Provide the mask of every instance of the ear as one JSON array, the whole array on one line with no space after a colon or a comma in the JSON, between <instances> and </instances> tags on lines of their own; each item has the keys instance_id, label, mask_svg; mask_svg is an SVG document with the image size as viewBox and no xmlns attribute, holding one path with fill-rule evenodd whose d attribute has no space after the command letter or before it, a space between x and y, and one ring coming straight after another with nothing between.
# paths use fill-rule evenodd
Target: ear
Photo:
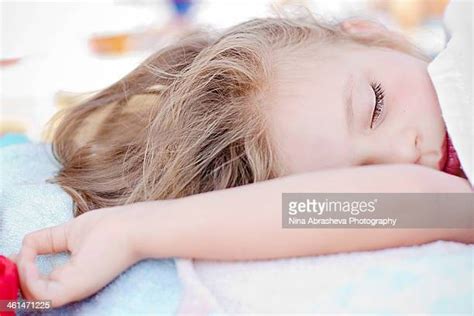
<instances>
[{"instance_id":1,"label":"ear","mask_svg":"<svg viewBox=\"0 0 474 316\"><path fill-rule=\"evenodd\" d=\"M346 32L351 34L363 36L372 35L390 32L385 26L377 22L369 20L359 19L353 18L355 19L349 19L344 21L339 24L339 27Z\"/></svg>"}]
</instances>

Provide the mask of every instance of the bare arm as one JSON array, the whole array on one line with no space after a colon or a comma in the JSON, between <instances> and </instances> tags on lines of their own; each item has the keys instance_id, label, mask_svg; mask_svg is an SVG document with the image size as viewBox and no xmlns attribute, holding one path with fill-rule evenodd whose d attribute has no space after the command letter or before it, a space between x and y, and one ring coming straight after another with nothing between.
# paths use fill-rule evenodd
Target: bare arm
<instances>
[{"instance_id":1,"label":"bare arm","mask_svg":"<svg viewBox=\"0 0 474 316\"><path fill-rule=\"evenodd\" d=\"M51 299L54 307L84 298L98 291L123 271L141 259L151 258L179 257L230 260L261 259L324 254L420 244L440 239L474 243L474 230L443 229L281 229L281 192L470 192L470 185L463 179L425 168L408 165L385 165L325 171L293 176L237 188L207 193L174 200L145 202L91 211L61 225L30 233L24 239L20 254L15 258L18 264L23 294L29 299ZM36 255L69 251L72 257L67 264L57 268L47 276L40 275L35 263Z\"/></svg>"},{"instance_id":2,"label":"bare arm","mask_svg":"<svg viewBox=\"0 0 474 316\"><path fill-rule=\"evenodd\" d=\"M411 165L374 165L355 168L329 170L293 176L236 188L197 195L176 200L140 203L133 206L139 214L137 227L141 227L136 238L136 247L143 257L187 257L207 259L237 260L274 258L335 253L342 252L368 250L419 244L441 239L465 242L474 242L474 234L472 230L450 229L282 229L281 214L281 193L286 192L470 192L471 188L466 180L423 167Z\"/></svg>"}]
</instances>

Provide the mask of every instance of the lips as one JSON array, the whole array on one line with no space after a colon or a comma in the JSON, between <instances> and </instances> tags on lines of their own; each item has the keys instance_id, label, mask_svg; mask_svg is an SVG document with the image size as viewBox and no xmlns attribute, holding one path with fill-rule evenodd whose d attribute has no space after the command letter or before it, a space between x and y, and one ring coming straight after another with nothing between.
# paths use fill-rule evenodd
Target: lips
<instances>
[{"instance_id":1,"label":"lips","mask_svg":"<svg viewBox=\"0 0 474 316\"><path fill-rule=\"evenodd\" d=\"M439 163L439 167L441 171L454 175L459 175L461 172L461 164L457 154L454 147L448 134L446 133L445 139L443 143L442 149L443 155Z\"/></svg>"}]
</instances>

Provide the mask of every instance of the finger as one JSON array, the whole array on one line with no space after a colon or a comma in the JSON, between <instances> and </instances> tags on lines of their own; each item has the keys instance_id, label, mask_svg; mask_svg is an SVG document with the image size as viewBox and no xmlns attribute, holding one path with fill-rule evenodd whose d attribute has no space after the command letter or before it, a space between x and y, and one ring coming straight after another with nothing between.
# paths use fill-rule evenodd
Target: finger
<instances>
[{"instance_id":1,"label":"finger","mask_svg":"<svg viewBox=\"0 0 474 316\"><path fill-rule=\"evenodd\" d=\"M49 286L49 284L45 283L49 278L40 274L35 261L38 254L56 253L67 250L67 243L66 232L67 226L64 224L32 232L25 236L20 252L16 257L16 261L20 277L21 290L24 296L28 299L48 299L48 298L40 296L38 291L34 290L39 286Z\"/></svg>"},{"instance_id":2,"label":"finger","mask_svg":"<svg viewBox=\"0 0 474 316\"><path fill-rule=\"evenodd\" d=\"M24 297L28 299L34 299L31 294L29 290L28 283L31 278L26 276L32 273L40 273L36 269L35 261L36 255L36 251L32 248L26 247L22 247L17 257L17 265L18 269L21 288L21 291Z\"/></svg>"},{"instance_id":3,"label":"finger","mask_svg":"<svg viewBox=\"0 0 474 316\"><path fill-rule=\"evenodd\" d=\"M50 227L43 229L27 234L23 240L23 247L29 247L35 250L37 254L45 254L61 252L67 250L67 223L61 225Z\"/></svg>"},{"instance_id":4,"label":"finger","mask_svg":"<svg viewBox=\"0 0 474 316\"><path fill-rule=\"evenodd\" d=\"M62 298L61 291L58 282L52 280L47 276L41 275L38 271L36 266L28 265L24 267L24 278L23 282L27 299L34 300L51 300L53 307L59 306L63 302L57 300ZM62 293L64 295L67 293Z\"/></svg>"},{"instance_id":5,"label":"finger","mask_svg":"<svg viewBox=\"0 0 474 316\"><path fill-rule=\"evenodd\" d=\"M87 293L93 293L85 284L89 283L84 281L87 276L81 266L76 264L73 258L65 264L54 269L50 275L41 275L38 271L36 265L26 265L24 282L27 294L29 299L42 300L51 300L52 304L52 307L58 307L70 302L78 300L87 296Z\"/></svg>"},{"instance_id":6,"label":"finger","mask_svg":"<svg viewBox=\"0 0 474 316\"><path fill-rule=\"evenodd\" d=\"M50 276L58 273L57 271L67 270L68 263L55 269L50 275L43 275L40 273L35 261L37 254L34 248L27 246L21 248L21 250L18 256L18 268L20 275L21 290L24 297L29 300L51 300L53 307L59 306L67 302L63 301L70 296L58 280Z\"/></svg>"},{"instance_id":7,"label":"finger","mask_svg":"<svg viewBox=\"0 0 474 316\"><path fill-rule=\"evenodd\" d=\"M54 308L65 304L83 299L92 294L97 292L104 286L115 278L119 273L127 268L127 264L111 267L101 261L91 260L91 257L87 251L82 251L72 256L70 260L65 264L55 268L49 276L43 276L38 273L35 266L32 270L27 272L28 291L33 298L44 300L51 300ZM118 258L119 263L125 261Z\"/></svg>"}]
</instances>

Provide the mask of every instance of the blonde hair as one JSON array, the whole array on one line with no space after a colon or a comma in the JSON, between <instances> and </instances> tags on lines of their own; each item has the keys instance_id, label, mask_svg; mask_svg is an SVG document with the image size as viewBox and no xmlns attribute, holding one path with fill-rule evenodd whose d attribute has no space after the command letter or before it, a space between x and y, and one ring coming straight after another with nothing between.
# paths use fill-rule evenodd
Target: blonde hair
<instances>
[{"instance_id":1,"label":"blonde hair","mask_svg":"<svg viewBox=\"0 0 474 316\"><path fill-rule=\"evenodd\" d=\"M396 40L392 37L379 35L375 38L359 37L344 31L335 23L325 23L307 15L299 18L282 17L254 19L231 28L223 32L200 32L187 37L155 53L124 78L77 106L62 112L54 119L60 121L55 128L52 145L56 157L63 166L54 179L75 201L74 212L76 216L89 210L148 200L172 199L208 191L224 189L279 177L282 169L266 130L265 117L262 108L274 71L276 54L286 49L290 53L318 43L354 42L364 45L392 48L423 59L427 59L419 50L407 41Z\"/></svg>"}]
</instances>

